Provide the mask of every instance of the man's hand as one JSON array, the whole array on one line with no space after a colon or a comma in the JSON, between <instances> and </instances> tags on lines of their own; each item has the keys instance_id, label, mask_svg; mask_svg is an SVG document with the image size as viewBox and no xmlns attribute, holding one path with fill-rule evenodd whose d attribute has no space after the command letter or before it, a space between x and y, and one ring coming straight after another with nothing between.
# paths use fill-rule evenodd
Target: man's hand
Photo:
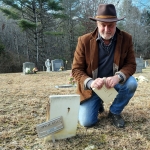
<instances>
[{"instance_id":1,"label":"man's hand","mask_svg":"<svg viewBox=\"0 0 150 150\"><path fill-rule=\"evenodd\" d=\"M115 86L115 85L119 83L120 79L119 79L118 75L116 75L114 76L105 78L105 84L107 88L111 88Z\"/></svg>"},{"instance_id":2,"label":"man's hand","mask_svg":"<svg viewBox=\"0 0 150 150\"><path fill-rule=\"evenodd\" d=\"M103 78L98 78L94 80L91 85L91 88L94 88L101 89L105 82L105 79Z\"/></svg>"},{"instance_id":3,"label":"man's hand","mask_svg":"<svg viewBox=\"0 0 150 150\"><path fill-rule=\"evenodd\" d=\"M101 89L104 84L106 84L104 85L108 88L112 88L117 84L118 84L120 80L118 76L119 75L115 75L115 76L104 78L98 78L93 81L91 85L91 88L94 88Z\"/></svg>"}]
</instances>

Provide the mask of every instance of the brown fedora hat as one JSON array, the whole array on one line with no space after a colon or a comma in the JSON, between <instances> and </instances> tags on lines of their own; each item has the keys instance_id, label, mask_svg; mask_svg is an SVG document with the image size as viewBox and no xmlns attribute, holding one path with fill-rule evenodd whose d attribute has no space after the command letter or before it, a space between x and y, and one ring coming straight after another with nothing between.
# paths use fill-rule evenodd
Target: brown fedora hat
<instances>
[{"instance_id":1,"label":"brown fedora hat","mask_svg":"<svg viewBox=\"0 0 150 150\"><path fill-rule=\"evenodd\" d=\"M125 17L118 19L117 16L116 10L114 5L112 4L100 4L97 11L97 16L95 16L95 18L90 17L88 18L94 21L109 22L116 22L124 19Z\"/></svg>"}]
</instances>

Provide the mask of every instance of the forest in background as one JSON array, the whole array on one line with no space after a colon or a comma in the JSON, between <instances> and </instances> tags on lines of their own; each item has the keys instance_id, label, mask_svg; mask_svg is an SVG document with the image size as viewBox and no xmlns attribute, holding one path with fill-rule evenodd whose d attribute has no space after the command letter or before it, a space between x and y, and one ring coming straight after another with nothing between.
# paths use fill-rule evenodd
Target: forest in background
<instances>
[{"instance_id":1,"label":"forest in background","mask_svg":"<svg viewBox=\"0 0 150 150\"><path fill-rule=\"evenodd\" d=\"M137 57L142 57L149 60L150 56L150 3L144 3L144 1L140 2L139 0L91 0L25 0L1 0L0 3L0 69L0 73L13 72L18 72L22 71L22 64L25 62L31 62L35 63L39 70L43 70L43 66L45 66L46 59L54 60L55 59L63 59L64 61L68 60L68 68L72 68L71 67L74 51L76 47L78 37L86 33L90 32L94 30L96 26L95 22L92 22L88 17L92 16L93 18L96 14L97 8L100 3L113 3L116 7L118 18L123 16L127 17L122 21L118 22L117 25L120 29L129 32L133 38L133 42L135 53Z\"/></svg>"}]
</instances>

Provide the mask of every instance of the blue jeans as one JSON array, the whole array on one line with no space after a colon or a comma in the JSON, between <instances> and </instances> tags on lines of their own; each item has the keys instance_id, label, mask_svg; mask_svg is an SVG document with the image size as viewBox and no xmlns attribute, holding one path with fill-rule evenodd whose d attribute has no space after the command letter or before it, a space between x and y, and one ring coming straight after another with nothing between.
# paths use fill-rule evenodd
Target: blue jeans
<instances>
[{"instance_id":1,"label":"blue jeans","mask_svg":"<svg viewBox=\"0 0 150 150\"><path fill-rule=\"evenodd\" d=\"M117 84L114 88L118 91L118 95L117 96L112 103L112 105L110 107L110 112L114 114L119 114L123 111L124 107L128 104L129 101L133 96L135 92L137 87L137 83L136 79L132 76L130 76L127 81L123 84ZM82 126L89 127L95 124L98 120L98 112L100 108L101 106L102 108L102 100L93 92L92 96L87 100L84 102L80 104L79 113L79 122Z\"/></svg>"}]
</instances>

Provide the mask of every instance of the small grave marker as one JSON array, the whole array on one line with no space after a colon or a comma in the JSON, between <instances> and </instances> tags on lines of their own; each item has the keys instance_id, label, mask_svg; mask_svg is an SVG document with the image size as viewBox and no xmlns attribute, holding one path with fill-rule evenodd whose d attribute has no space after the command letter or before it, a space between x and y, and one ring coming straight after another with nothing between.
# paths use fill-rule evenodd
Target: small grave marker
<instances>
[{"instance_id":1,"label":"small grave marker","mask_svg":"<svg viewBox=\"0 0 150 150\"><path fill-rule=\"evenodd\" d=\"M37 125L36 127L39 139L40 138L42 138L48 136L50 134L55 133L53 132L58 132L60 130L64 128L62 116L55 118L51 120Z\"/></svg>"}]
</instances>

